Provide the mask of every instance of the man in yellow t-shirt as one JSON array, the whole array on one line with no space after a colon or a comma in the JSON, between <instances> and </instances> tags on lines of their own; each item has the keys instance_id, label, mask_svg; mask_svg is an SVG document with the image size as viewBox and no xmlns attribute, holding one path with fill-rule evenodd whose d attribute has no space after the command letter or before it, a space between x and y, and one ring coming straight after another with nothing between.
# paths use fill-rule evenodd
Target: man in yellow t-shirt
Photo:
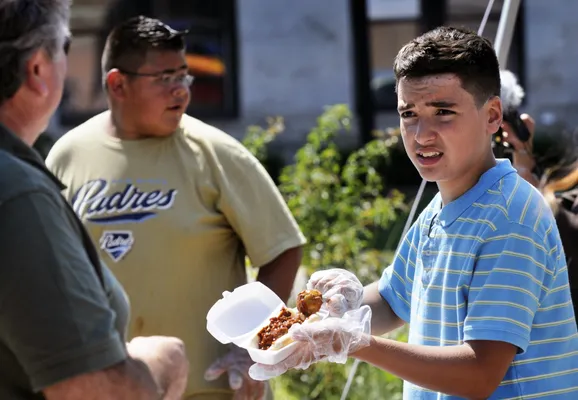
<instances>
[{"instance_id":1,"label":"man in yellow t-shirt","mask_svg":"<svg viewBox=\"0 0 578 400\"><path fill-rule=\"evenodd\" d=\"M84 223L130 297L132 311L129 336L170 335L184 339L190 363L190 372L186 399L232 400L236 388L236 399L260 399L265 386L248 378L247 371L251 363L246 352L218 343L206 330L206 313L223 294L246 282L245 255L259 268L258 279L270 287L284 300L288 299L301 258L301 247L306 241L279 192L263 167L238 141L215 128L184 114L190 98L188 87L191 83L185 60L184 32L175 31L154 18L136 17L118 26L109 35L103 56L103 72L110 110L98 115L64 135L53 147L47 159L47 165L67 186L65 194Z\"/></svg>"}]
</instances>

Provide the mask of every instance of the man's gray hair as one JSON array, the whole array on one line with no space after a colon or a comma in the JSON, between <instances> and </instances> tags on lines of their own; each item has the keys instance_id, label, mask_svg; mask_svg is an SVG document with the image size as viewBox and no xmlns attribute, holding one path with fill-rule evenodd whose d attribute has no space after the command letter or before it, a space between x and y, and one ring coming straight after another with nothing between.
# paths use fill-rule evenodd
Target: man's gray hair
<instances>
[{"instance_id":1,"label":"man's gray hair","mask_svg":"<svg viewBox=\"0 0 578 400\"><path fill-rule=\"evenodd\" d=\"M64 46L64 41L69 33L68 28L71 0L0 0L0 105L13 96L18 90L23 82L26 62L35 51L44 48L50 57L54 56L60 47Z\"/></svg>"}]
</instances>

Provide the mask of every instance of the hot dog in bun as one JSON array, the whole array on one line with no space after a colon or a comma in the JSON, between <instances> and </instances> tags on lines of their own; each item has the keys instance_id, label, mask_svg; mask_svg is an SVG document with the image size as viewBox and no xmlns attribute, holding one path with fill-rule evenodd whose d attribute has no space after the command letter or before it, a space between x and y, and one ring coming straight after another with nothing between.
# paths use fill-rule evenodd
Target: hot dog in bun
<instances>
[{"instance_id":1,"label":"hot dog in bun","mask_svg":"<svg viewBox=\"0 0 578 400\"><path fill-rule=\"evenodd\" d=\"M262 350L279 350L293 342L288 333L290 328L295 324L305 324L312 323L321 319L318 313L323 303L322 294L316 290L304 290L297 295L297 308L291 308L283 307L280 312L276 317L270 318L269 324L261 329L258 333L258 348Z\"/></svg>"}]
</instances>

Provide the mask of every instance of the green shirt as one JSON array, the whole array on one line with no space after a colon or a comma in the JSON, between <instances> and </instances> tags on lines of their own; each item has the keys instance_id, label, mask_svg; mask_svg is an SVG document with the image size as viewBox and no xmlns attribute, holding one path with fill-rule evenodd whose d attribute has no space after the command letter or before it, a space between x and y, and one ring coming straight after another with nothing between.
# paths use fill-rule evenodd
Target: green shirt
<instances>
[{"instance_id":1,"label":"green shirt","mask_svg":"<svg viewBox=\"0 0 578 400\"><path fill-rule=\"evenodd\" d=\"M37 153L0 125L0 234L0 399L44 399L41 390L58 382L80 374L105 369L126 359L125 338L129 311L127 298L122 288L107 268L100 263L95 250L79 220L60 193L64 186L46 169Z\"/></svg>"}]
</instances>

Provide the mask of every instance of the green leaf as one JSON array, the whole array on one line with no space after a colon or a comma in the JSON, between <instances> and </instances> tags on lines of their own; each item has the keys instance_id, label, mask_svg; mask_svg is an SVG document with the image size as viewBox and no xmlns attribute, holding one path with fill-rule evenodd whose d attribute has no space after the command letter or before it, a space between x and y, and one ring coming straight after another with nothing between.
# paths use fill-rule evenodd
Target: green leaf
<instances>
[{"instance_id":1,"label":"green leaf","mask_svg":"<svg viewBox=\"0 0 578 400\"><path fill-rule=\"evenodd\" d=\"M388 165L391 151L398 143L398 137L390 131L377 133L375 139L345 156L344 151L336 143L337 136L350 133L353 114L346 105L338 104L326 108L309 133L303 146L296 152L293 163L282 168L279 178L279 189L309 242L305 246L302 264L310 274L321 269L337 267L347 269L355 273L364 284L378 280L383 270L393 260L393 252L389 250L399 238L408 208L402 193L392 188L387 188L380 171ZM271 381L277 398L291 400L339 400L352 364L351 360L345 365L319 363L302 372L293 370ZM401 399L402 380L371 366L361 363L347 400ZM264 128L253 126L248 128L243 144L261 160L267 157L266 147L284 130L282 117L268 119L268 126ZM407 340L407 331L402 329L391 334L399 340ZM382 246L378 244L378 238L387 231L389 235Z\"/></svg>"}]
</instances>

